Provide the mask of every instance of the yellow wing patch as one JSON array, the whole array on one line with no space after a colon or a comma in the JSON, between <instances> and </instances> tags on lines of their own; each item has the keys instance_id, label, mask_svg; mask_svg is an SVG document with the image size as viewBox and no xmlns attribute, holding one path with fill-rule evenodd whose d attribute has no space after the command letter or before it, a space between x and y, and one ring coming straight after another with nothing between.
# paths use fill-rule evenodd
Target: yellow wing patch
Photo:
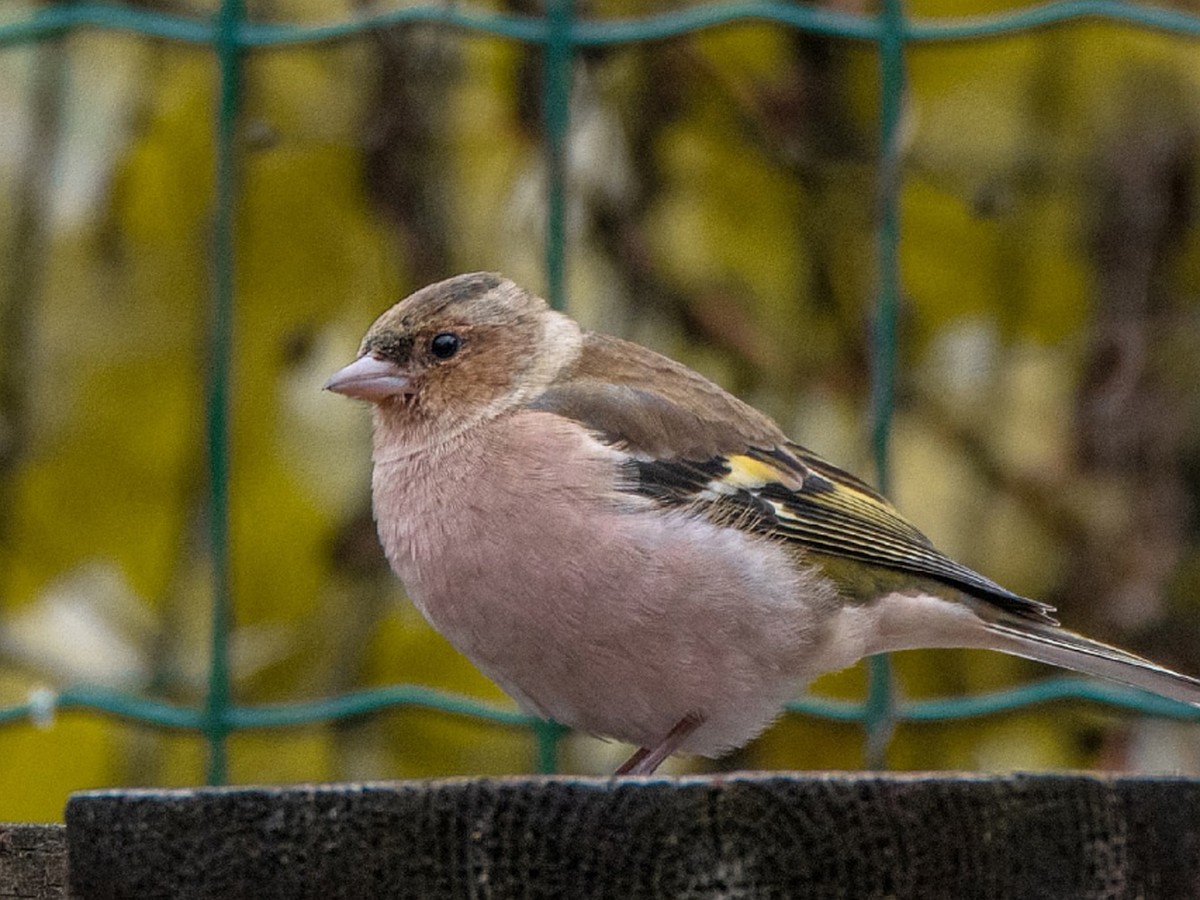
<instances>
[{"instance_id":1,"label":"yellow wing patch","mask_svg":"<svg viewBox=\"0 0 1200 900\"><path fill-rule=\"evenodd\" d=\"M749 497L758 497L765 487L771 486L791 492L799 492L803 486L803 478L794 470L782 467L771 460L743 454L735 454L725 457L718 457L710 462L707 480L699 487L698 496L709 500L733 497L743 494Z\"/></svg>"},{"instance_id":2,"label":"yellow wing patch","mask_svg":"<svg viewBox=\"0 0 1200 900\"><path fill-rule=\"evenodd\" d=\"M794 471L783 468L769 461L741 454L728 456L725 461L730 471L720 480L732 487L750 490L758 490L769 484L780 484L791 490L799 490L802 486L802 480Z\"/></svg>"},{"instance_id":3,"label":"yellow wing patch","mask_svg":"<svg viewBox=\"0 0 1200 900\"><path fill-rule=\"evenodd\" d=\"M762 461L743 455L733 455L726 458L729 471L722 480L732 486L752 490L760 488L778 477L775 468Z\"/></svg>"}]
</instances>

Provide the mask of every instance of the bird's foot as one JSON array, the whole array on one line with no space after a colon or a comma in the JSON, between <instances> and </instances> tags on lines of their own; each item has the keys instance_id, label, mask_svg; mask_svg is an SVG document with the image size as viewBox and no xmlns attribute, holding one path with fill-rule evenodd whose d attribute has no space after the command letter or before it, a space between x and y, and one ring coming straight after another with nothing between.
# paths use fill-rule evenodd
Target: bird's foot
<instances>
[{"instance_id":1,"label":"bird's foot","mask_svg":"<svg viewBox=\"0 0 1200 900\"><path fill-rule=\"evenodd\" d=\"M705 722L705 717L697 713L689 713L672 728L663 741L651 748L640 748L623 764L615 771L613 775L651 775L671 755L675 752L686 738Z\"/></svg>"}]
</instances>

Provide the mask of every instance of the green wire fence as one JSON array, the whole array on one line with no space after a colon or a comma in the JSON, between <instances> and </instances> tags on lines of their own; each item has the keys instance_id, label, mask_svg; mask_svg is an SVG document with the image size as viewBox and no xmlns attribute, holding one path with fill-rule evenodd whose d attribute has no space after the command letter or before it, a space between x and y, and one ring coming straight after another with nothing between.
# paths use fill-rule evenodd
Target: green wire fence
<instances>
[{"instance_id":1,"label":"green wire fence","mask_svg":"<svg viewBox=\"0 0 1200 900\"><path fill-rule=\"evenodd\" d=\"M247 52L348 40L370 30L425 23L540 45L544 53L542 96L549 189L545 259L549 298L556 307L564 306L566 224L565 149L570 120L570 83L574 54L582 48L657 41L735 23L775 23L815 34L876 44L880 68L879 173L876 233L877 296L871 360L873 450L879 485L886 491L896 357L900 162L898 134L905 94L905 50L911 44L988 39L1088 19L1101 19L1188 37L1200 37L1200 16L1179 10L1132 5L1118 0L1060 0L990 15L934 20L908 18L900 0L882 0L878 14L870 16L770 0L716 3L630 19L586 20L576 18L573 0L548 0L544 18L500 13L459 4L422 5L357 16L350 20L311 26L259 23L248 20L244 0L223 0L216 15L207 21L140 7L69 1L39 8L0 26L0 49L58 38L82 29L124 32L211 48L219 62L220 90L216 122L215 223L212 254L210 333L211 372L207 392L208 548L213 571L212 630L206 702L198 709L89 685L36 693L25 703L0 709L0 724L47 721L56 710L87 710L146 725L199 733L208 745L207 781L219 784L227 779L227 738L235 731L280 728L345 719L394 707L426 708L532 730L537 740L539 771L554 772L564 727L471 699L413 685L363 690L323 700L243 707L232 700L228 637L234 620L229 551L229 398L234 294L234 210L239 185L234 136L240 110L243 58ZM887 659L871 659L868 693L863 703L808 697L788 704L789 711L834 721L859 723L865 728L868 762L878 766L896 723L947 721L994 714L1064 699L1080 699L1161 717L1200 722L1199 709L1132 689L1074 677L1055 677L1012 689L968 697L910 701L896 697Z\"/></svg>"}]
</instances>

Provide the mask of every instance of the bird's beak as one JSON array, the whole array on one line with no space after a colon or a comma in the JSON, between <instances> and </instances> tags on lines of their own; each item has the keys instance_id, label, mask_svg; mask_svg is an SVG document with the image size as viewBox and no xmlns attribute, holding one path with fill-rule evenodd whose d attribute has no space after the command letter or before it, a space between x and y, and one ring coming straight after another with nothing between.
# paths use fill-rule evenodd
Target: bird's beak
<instances>
[{"instance_id":1,"label":"bird's beak","mask_svg":"<svg viewBox=\"0 0 1200 900\"><path fill-rule=\"evenodd\" d=\"M366 354L333 374L324 385L324 389L350 397L378 403L390 397L405 393L409 386L410 381L394 363Z\"/></svg>"}]
</instances>

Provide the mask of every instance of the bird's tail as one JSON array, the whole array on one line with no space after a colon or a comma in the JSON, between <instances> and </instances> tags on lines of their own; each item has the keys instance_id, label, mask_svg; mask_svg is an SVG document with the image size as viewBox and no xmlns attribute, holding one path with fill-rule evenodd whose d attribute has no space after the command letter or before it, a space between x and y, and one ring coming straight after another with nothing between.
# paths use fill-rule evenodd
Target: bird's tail
<instances>
[{"instance_id":1,"label":"bird's tail","mask_svg":"<svg viewBox=\"0 0 1200 900\"><path fill-rule=\"evenodd\" d=\"M988 622L986 627L999 642L995 649L1140 688L1165 697L1200 706L1200 680L1177 672L1116 647L1093 640L1054 625L1024 620L1009 619L997 622Z\"/></svg>"}]
</instances>

